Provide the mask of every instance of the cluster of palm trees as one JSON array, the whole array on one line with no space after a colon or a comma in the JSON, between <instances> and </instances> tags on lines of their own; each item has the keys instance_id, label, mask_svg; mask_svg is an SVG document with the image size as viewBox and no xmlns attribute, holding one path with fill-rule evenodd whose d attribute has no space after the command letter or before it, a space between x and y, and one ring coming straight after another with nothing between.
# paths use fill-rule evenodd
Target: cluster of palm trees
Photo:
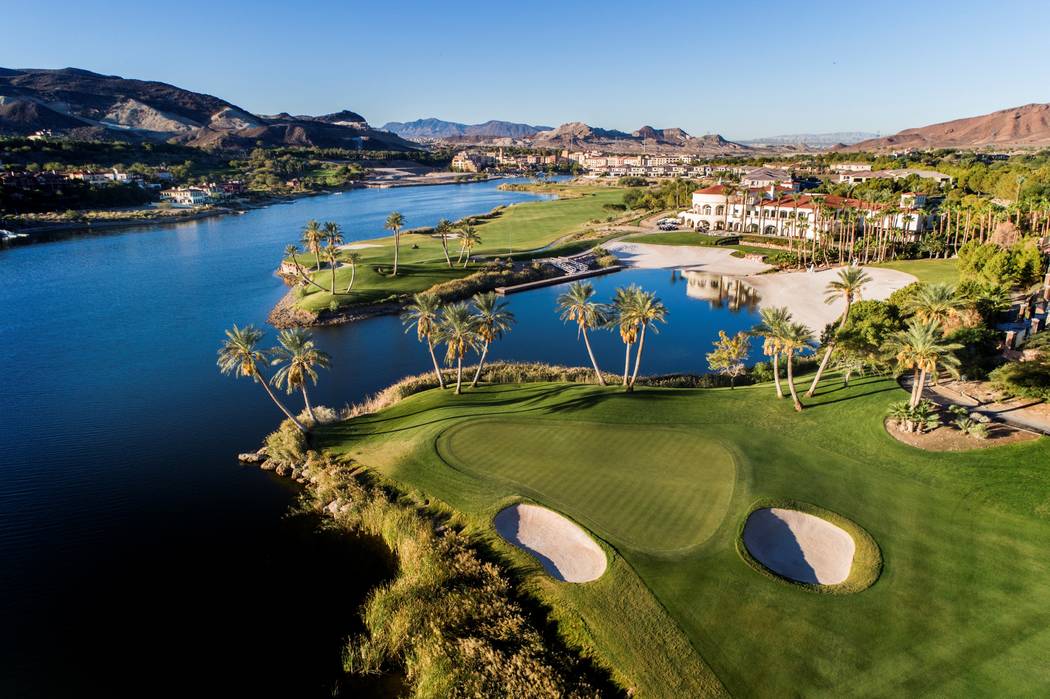
<instances>
[{"instance_id":1,"label":"cluster of palm trees","mask_svg":"<svg viewBox=\"0 0 1050 699\"><path fill-rule=\"evenodd\" d=\"M942 369L957 377L959 361L954 352L963 346L946 341L944 327L957 319L966 302L950 284L931 284L920 287L907 303L906 309L912 314L905 327L886 338L872 362L877 367L893 363L898 374L913 372L912 392L909 407L914 408L919 402L928 377L936 378ZM794 322L788 308L766 308L761 311L761 322L752 329L752 334L763 338L763 353L771 358L777 398L785 397L780 380L779 360L782 355L786 358L788 388L796 410L801 411L804 407L797 394L793 377L793 358L813 349L813 335L805 325ZM837 346L839 334L847 323L855 301L859 299L863 288L871 279L861 268L850 267L840 270L838 277L827 285L826 303L845 300L845 309L825 344L823 357L805 397L813 397Z\"/></svg>"},{"instance_id":2,"label":"cluster of palm trees","mask_svg":"<svg viewBox=\"0 0 1050 699\"><path fill-rule=\"evenodd\" d=\"M472 249L481 243L481 239L474 226L466 224L459 231L460 250L455 264L461 264L465 268L470 259L470 253ZM434 229L440 239L444 255L448 268L453 268L453 263L450 256L448 244L449 240L456 232L457 227L451 220L442 218Z\"/></svg>"},{"instance_id":3,"label":"cluster of palm trees","mask_svg":"<svg viewBox=\"0 0 1050 699\"><path fill-rule=\"evenodd\" d=\"M434 348L444 345L446 349L444 359L446 366L456 365L456 380L454 393L458 395L462 392L463 360L468 352L473 351L478 355L478 363L470 386L476 388L491 345L510 331L515 320L506 303L494 292L475 294L470 303L462 302L442 305L439 298L433 294L424 292L415 294L401 317L407 332L415 329L419 341L427 346L440 388L445 389L445 382Z\"/></svg>"},{"instance_id":4,"label":"cluster of palm trees","mask_svg":"<svg viewBox=\"0 0 1050 699\"><path fill-rule=\"evenodd\" d=\"M279 334L277 347L262 350L259 346L265 333L251 324L243 328L235 326L225 332L226 337L218 352L217 364L223 374L249 378L261 385L276 405L301 432L306 433L306 427L277 396L271 387L283 388L289 395L296 391L301 391L306 411L312 423L317 423L313 408L310 402L307 387L310 382L316 385L318 378L317 369L329 368L331 361L329 355L316 347L310 333L300 328L284 330ZM279 367L268 379L263 375L261 367L267 366Z\"/></svg>"},{"instance_id":5,"label":"cluster of palm trees","mask_svg":"<svg viewBox=\"0 0 1050 699\"><path fill-rule=\"evenodd\" d=\"M321 224L311 219L307 223L303 231L301 239L304 249L315 257L315 271L320 272L322 259L328 263L331 271L331 283L329 288L325 288L311 277L296 256L301 252L296 245L288 245L285 249L285 256L291 260L297 275L303 285L311 285L334 296L338 294L336 286L336 274L339 258L339 248L344 242L341 229L334 221ZM344 293L350 293L356 278L356 266L360 259L360 253L351 252L343 256L351 265L351 279Z\"/></svg>"},{"instance_id":6,"label":"cluster of palm trees","mask_svg":"<svg viewBox=\"0 0 1050 699\"><path fill-rule=\"evenodd\" d=\"M578 334L583 340L598 381L602 386L606 383L591 346L588 333L592 330L607 329L619 332L620 337L625 346L625 360L622 384L628 392L633 391L638 376L647 329L658 332L657 323L666 323L667 309L654 292L647 291L636 285L616 288L611 304L600 303L594 300L595 290L589 282L576 281L557 299L557 308L563 321L576 323ZM632 371L632 355L631 350L637 344Z\"/></svg>"}]
</instances>

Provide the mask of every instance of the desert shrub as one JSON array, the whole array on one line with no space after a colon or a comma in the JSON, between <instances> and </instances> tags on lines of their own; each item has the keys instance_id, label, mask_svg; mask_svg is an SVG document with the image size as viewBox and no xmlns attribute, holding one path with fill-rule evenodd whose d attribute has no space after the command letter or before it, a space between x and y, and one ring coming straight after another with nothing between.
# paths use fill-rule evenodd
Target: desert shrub
<instances>
[{"instance_id":1,"label":"desert shrub","mask_svg":"<svg viewBox=\"0 0 1050 699\"><path fill-rule=\"evenodd\" d=\"M953 416L952 424L958 429L968 435L976 439L987 439L989 435L989 431L988 427L985 423L987 419L980 420L972 417L969 411L966 407L959 405L952 405L947 409Z\"/></svg>"},{"instance_id":2,"label":"desert shrub","mask_svg":"<svg viewBox=\"0 0 1050 699\"><path fill-rule=\"evenodd\" d=\"M994 387L1008 395L1045 400L1050 400L1050 360L1044 357L1033 361L1019 362L1009 362L991 372L988 377Z\"/></svg>"},{"instance_id":3,"label":"desert shrub","mask_svg":"<svg viewBox=\"0 0 1050 699\"><path fill-rule=\"evenodd\" d=\"M908 401L899 401L892 404L888 410L888 417L897 424L898 429L908 432L922 433L934 429L940 425L937 408L930 400L922 400L914 407L910 406Z\"/></svg>"},{"instance_id":4,"label":"desert shrub","mask_svg":"<svg viewBox=\"0 0 1050 699\"><path fill-rule=\"evenodd\" d=\"M604 210L611 211L626 211L626 205L621 203L607 203L602 205Z\"/></svg>"},{"instance_id":5,"label":"desert shrub","mask_svg":"<svg viewBox=\"0 0 1050 699\"><path fill-rule=\"evenodd\" d=\"M764 257L764 262L779 269L797 265L798 261L798 257L795 253L787 251L774 251Z\"/></svg>"},{"instance_id":6,"label":"desert shrub","mask_svg":"<svg viewBox=\"0 0 1050 699\"><path fill-rule=\"evenodd\" d=\"M334 299L329 302L328 307L329 312L335 312L338 310L339 306L338 302Z\"/></svg>"},{"instance_id":7,"label":"desert shrub","mask_svg":"<svg viewBox=\"0 0 1050 699\"><path fill-rule=\"evenodd\" d=\"M925 283L917 281L909 284L891 293L886 301L897 309L899 314L903 317L911 315L907 310L918 292L925 287Z\"/></svg>"},{"instance_id":8,"label":"desert shrub","mask_svg":"<svg viewBox=\"0 0 1050 699\"><path fill-rule=\"evenodd\" d=\"M534 261L532 265L520 271L513 271L505 269L491 269L487 268L465 277L440 283L430 288L429 292L435 294L443 303L468 298L478 292L487 291L500 286L507 286L536 280L543 277L543 265Z\"/></svg>"},{"instance_id":9,"label":"desert shrub","mask_svg":"<svg viewBox=\"0 0 1050 699\"><path fill-rule=\"evenodd\" d=\"M601 268L607 268L615 265L618 263L618 259L612 254L606 254L599 257L594 261L596 265Z\"/></svg>"},{"instance_id":10,"label":"desert shrub","mask_svg":"<svg viewBox=\"0 0 1050 699\"><path fill-rule=\"evenodd\" d=\"M750 375L753 381L757 383L761 383L773 381L774 374L771 362L759 361L750 369Z\"/></svg>"},{"instance_id":11,"label":"desert shrub","mask_svg":"<svg viewBox=\"0 0 1050 699\"><path fill-rule=\"evenodd\" d=\"M451 529L437 535L431 522L410 503L391 497L378 488L366 488L354 480L343 468L331 465L316 476L312 492L314 509L327 509L337 527L381 538L398 562L398 574L392 581L373 590L361 611L366 631L349 640L344 655L344 670L357 675L378 673L392 665L402 669L415 697L571 697L598 696L612 688L591 685L592 668L553 639L546 637L518 597L501 567L483 559L466 536Z\"/></svg>"},{"instance_id":12,"label":"desert shrub","mask_svg":"<svg viewBox=\"0 0 1050 699\"><path fill-rule=\"evenodd\" d=\"M998 348L1002 333L991 328L982 327L961 327L945 336L945 341L964 345L954 353L960 361L960 373L968 379L983 379L1002 362Z\"/></svg>"},{"instance_id":13,"label":"desert shrub","mask_svg":"<svg viewBox=\"0 0 1050 699\"><path fill-rule=\"evenodd\" d=\"M265 440L265 446L267 457L277 465L282 465L293 467L300 465L305 460L307 449L306 438L291 421L286 419L280 425L277 430L268 435Z\"/></svg>"}]
</instances>

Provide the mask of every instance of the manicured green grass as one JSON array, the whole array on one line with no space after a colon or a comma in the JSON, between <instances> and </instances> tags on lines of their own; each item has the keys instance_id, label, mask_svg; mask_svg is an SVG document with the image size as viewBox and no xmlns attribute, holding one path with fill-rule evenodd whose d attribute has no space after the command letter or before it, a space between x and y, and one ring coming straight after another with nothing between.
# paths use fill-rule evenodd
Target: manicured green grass
<instances>
[{"instance_id":1,"label":"manicured green grass","mask_svg":"<svg viewBox=\"0 0 1050 699\"><path fill-rule=\"evenodd\" d=\"M558 420L501 420L463 422L442 433L437 442L438 453L451 465L481 478L499 479L524 493L552 504L615 545L651 552L668 552L700 544L712 534L724 517L735 482L735 466L730 452L709 437L673 429L626 426L611 432L607 424ZM592 476L597 472L604 474L600 480Z\"/></svg>"},{"instance_id":2,"label":"manicured green grass","mask_svg":"<svg viewBox=\"0 0 1050 699\"><path fill-rule=\"evenodd\" d=\"M442 282L463 277L477 271L477 264L447 268L439 237L419 234L404 234L401 241L398 277L390 276L394 253L392 237L364 241L371 246L354 250L360 257L351 294L344 293L351 277L351 269L346 262L347 252L341 253L341 264L336 273L336 288L340 293L334 296L310 285L298 305L306 310L317 311L328 308L333 299L339 306L374 303L404 294L420 292ZM496 218L480 222L476 227L482 243L473 249L472 255L494 257L543 247L586 227L591 220L607 218L611 213L602 208L604 204L622 201L623 188L578 186L561 187L574 195L562 199L528 202L510 206ZM331 284L331 275L326 263L322 262L322 271L312 274L315 281L327 289ZM459 252L459 240L450 238L448 242L450 256L454 263ZM312 269L316 261L312 255L304 254L298 257L302 266Z\"/></svg>"},{"instance_id":3,"label":"manicured green grass","mask_svg":"<svg viewBox=\"0 0 1050 699\"><path fill-rule=\"evenodd\" d=\"M694 696L726 690L736 696L1034 696L1050 691L1050 560L1050 439L955 454L924 452L887 436L882 421L887 405L903 395L892 380L868 377L844 389L830 378L801 415L766 386L722 390L638 389L633 395L594 386L539 384L486 387L457 397L438 391L423 392L380 413L326 428L318 444L369 466L404 489L445 506L525 575L528 587L550 604L565 634L615 667L622 682L649 696ZM742 559L736 547L739 526L753 504L763 498L803 501L839 514L868 531L883 553L883 571L874 586L852 595L820 595L761 576ZM555 583L530 556L502 542L491 530L491 518L501 507L524 497L567 513L591 529L613 555L608 574L584 586ZM735 480L725 509L711 493L724 488L725 468L712 468L701 457L721 444L735 460ZM677 529L688 527L700 543L683 549ZM702 516L683 511L691 501L712 509Z\"/></svg>"},{"instance_id":4,"label":"manicured green grass","mask_svg":"<svg viewBox=\"0 0 1050 699\"><path fill-rule=\"evenodd\" d=\"M679 230L648 234L640 234L624 237L623 242L659 245L686 246L715 246L717 240L725 236L717 235L710 235L693 231Z\"/></svg>"},{"instance_id":5,"label":"manicured green grass","mask_svg":"<svg viewBox=\"0 0 1050 699\"><path fill-rule=\"evenodd\" d=\"M950 259L918 259L914 260L902 260L878 264L873 266L890 268L913 275L921 282L957 284L959 280L959 273L956 260Z\"/></svg>"}]
</instances>

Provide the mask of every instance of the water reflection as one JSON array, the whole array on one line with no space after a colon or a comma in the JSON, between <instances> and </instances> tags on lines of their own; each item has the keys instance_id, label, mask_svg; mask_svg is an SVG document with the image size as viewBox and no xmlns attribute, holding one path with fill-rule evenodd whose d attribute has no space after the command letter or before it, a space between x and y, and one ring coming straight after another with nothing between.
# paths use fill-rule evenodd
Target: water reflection
<instances>
[{"instance_id":1,"label":"water reflection","mask_svg":"<svg viewBox=\"0 0 1050 699\"><path fill-rule=\"evenodd\" d=\"M728 276L693 270L686 270L681 273L687 282L686 293L691 298L708 301L712 308L727 308L734 313L743 310L753 312L757 310L761 298L756 289L737 277Z\"/></svg>"}]
</instances>

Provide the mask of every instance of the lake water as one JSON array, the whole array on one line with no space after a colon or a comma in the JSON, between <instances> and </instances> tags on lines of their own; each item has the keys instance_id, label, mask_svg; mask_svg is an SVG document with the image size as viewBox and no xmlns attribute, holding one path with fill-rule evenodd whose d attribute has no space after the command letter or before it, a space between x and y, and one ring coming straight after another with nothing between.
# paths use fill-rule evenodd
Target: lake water
<instances>
[{"instance_id":1,"label":"lake water","mask_svg":"<svg viewBox=\"0 0 1050 699\"><path fill-rule=\"evenodd\" d=\"M382 235L382 220L396 208L413 228L536 198L524 193L498 191L496 181L479 184L354 191L174 226L134 229L0 250L0 346L6 359L0 414L0 696L200 694L326 696L340 667L341 640L359 628L356 609L368 587L389 573L387 560L370 546L318 534L309 518L287 516L298 492L294 484L236 462L235 453L255 448L281 417L259 386L219 375L214 358L224 330L234 323L260 325L286 288L272 273L286 242L294 242L307 218L337 221L350 241ZM647 269L593 279L600 296L608 299L615 287L632 281L657 291L670 310L669 325L647 339L642 373L706 371L705 355L720 327L730 332L752 326L756 315L745 292L726 281ZM316 402L340 407L430 365L425 351L393 316L317 330L318 341L335 359L315 393ZM552 310L559 286L507 297L519 322L490 355L495 358L586 364L588 358L572 327L563 325ZM612 333L595 333L594 346L607 370L622 370L623 346Z\"/></svg>"}]
</instances>

